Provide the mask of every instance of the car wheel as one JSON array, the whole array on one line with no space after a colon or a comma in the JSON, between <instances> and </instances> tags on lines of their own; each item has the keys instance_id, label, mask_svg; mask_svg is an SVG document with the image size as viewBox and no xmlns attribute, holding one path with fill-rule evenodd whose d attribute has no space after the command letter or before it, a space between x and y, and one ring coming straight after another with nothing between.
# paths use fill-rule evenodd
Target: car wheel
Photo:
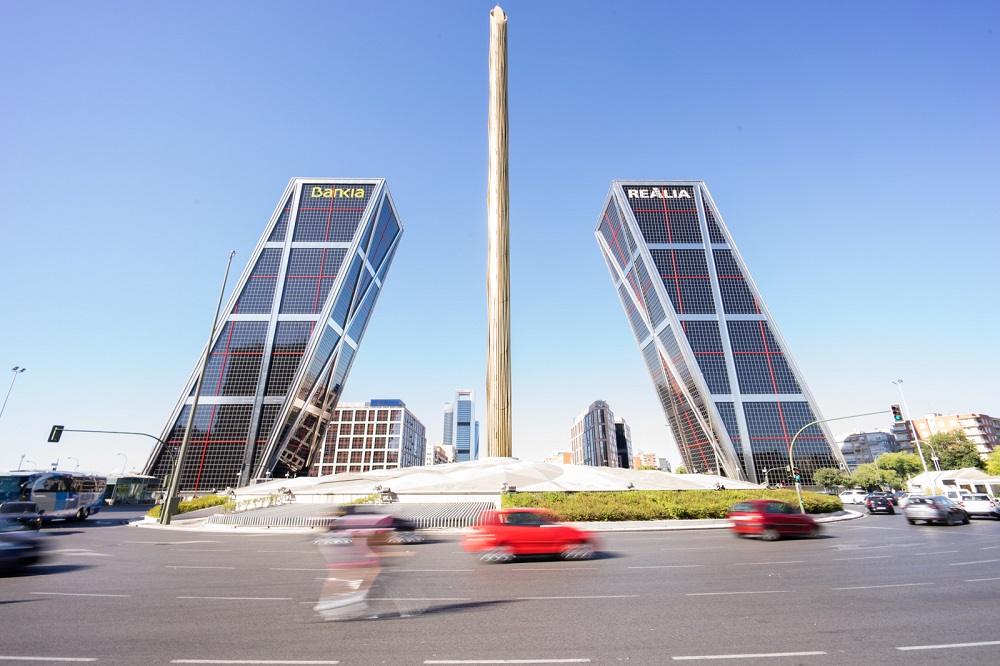
<instances>
[{"instance_id":1,"label":"car wheel","mask_svg":"<svg viewBox=\"0 0 1000 666\"><path fill-rule=\"evenodd\" d=\"M912 519L907 519L909 524L911 525L915 525L917 521Z\"/></svg>"},{"instance_id":2,"label":"car wheel","mask_svg":"<svg viewBox=\"0 0 1000 666\"><path fill-rule=\"evenodd\" d=\"M772 528L766 528L761 533L761 539L764 541L776 541L780 538L780 534L777 529Z\"/></svg>"},{"instance_id":3,"label":"car wheel","mask_svg":"<svg viewBox=\"0 0 1000 666\"><path fill-rule=\"evenodd\" d=\"M481 562L500 564L510 562L515 558L512 549L508 546L497 546L482 553L479 558Z\"/></svg>"},{"instance_id":4,"label":"car wheel","mask_svg":"<svg viewBox=\"0 0 1000 666\"><path fill-rule=\"evenodd\" d=\"M890 508L888 511L888 514L891 515L895 515L895 513L896 513L894 509Z\"/></svg>"},{"instance_id":5,"label":"car wheel","mask_svg":"<svg viewBox=\"0 0 1000 666\"><path fill-rule=\"evenodd\" d=\"M594 554L594 550L591 544L585 542L582 543L570 545L564 548L561 554L563 559L572 560L585 560L593 558Z\"/></svg>"},{"instance_id":6,"label":"car wheel","mask_svg":"<svg viewBox=\"0 0 1000 666\"><path fill-rule=\"evenodd\" d=\"M970 524L970 517L968 513L965 513L962 520L961 519L961 524L966 525Z\"/></svg>"},{"instance_id":7,"label":"car wheel","mask_svg":"<svg viewBox=\"0 0 1000 666\"><path fill-rule=\"evenodd\" d=\"M819 538L821 535L821 528L818 524L809 530L808 535L811 538Z\"/></svg>"}]
</instances>

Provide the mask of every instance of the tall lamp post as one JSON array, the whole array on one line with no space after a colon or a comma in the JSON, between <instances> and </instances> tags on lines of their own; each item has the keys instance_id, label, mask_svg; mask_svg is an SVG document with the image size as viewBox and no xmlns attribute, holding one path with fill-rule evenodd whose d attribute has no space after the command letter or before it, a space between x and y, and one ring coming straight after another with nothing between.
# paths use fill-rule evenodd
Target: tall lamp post
<instances>
[{"instance_id":1,"label":"tall lamp post","mask_svg":"<svg viewBox=\"0 0 1000 666\"><path fill-rule=\"evenodd\" d=\"M115 455L122 456L124 459L121 474L121 476L125 476L126 472L127 462L127 455L123 453L119 453Z\"/></svg>"},{"instance_id":2,"label":"tall lamp post","mask_svg":"<svg viewBox=\"0 0 1000 666\"><path fill-rule=\"evenodd\" d=\"M914 425L911 418L909 421L913 426L913 433L917 446L920 459L925 473L929 471L927 467L926 462L923 456L918 433L915 424ZM899 379L891 382L898 387L905 412L908 417L910 415L903 390L903 379Z\"/></svg>"},{"instance_id":3,"label":"tall lamp post","mask_svg":"<svg viewBox=\"0 0 1000 666\"><path fill-rule=\"evenodd\" d=\"M169 525L171 516L171 501L178 492L181 473L195 418L203 382L206 374L224 295L232 260L236 251L231 251L220 292L216 311L213 317L210 334L202 358L201 367L195 387L191 406L183 438L178 450L175 466L165 493L159 521L161 525Z\"/></svg>"},{"instance_id":4,"label":"tall lamp post","mask_svg":"<svg viewBox=\"0 0 1000 666\"><path fill-rule=\"evenodd\" d=\"M65 456L69 459L71 459L75 461L75 466L74 471L77 471L79 468L79 461L77 458L70 456Z\"/></svg>"},{"instance_id":5,"label":"tall lamp post","mask_svg":"<svg viewBox=\"0 0 1000 666\"><path fill-rule=\"evenodd\" d=\"M793 437L789 447L789 467L792 473L795 477L795 484L801 513L806 513L801 492L801 480L800 475L795 473L795 469L793 454L794 445L798 437L809 427L822 423L833 421L885 413L885 410L878 412L847 416L818 420L808 423L801 428Z\"/></svg>"},{"instance_id":6,"label":"tall lamp post","mask_svg":"<svg viewBox=\"0 0 1000 666\"><path fill-rule=\"evenodd\" d=\"M12 370L13 376L4 400L2 406L0 406L0 415L1 417L3 412L17 376L22 373L27 369L23 367L15 366L10 370Z\"/></svg>"}]
</instances>

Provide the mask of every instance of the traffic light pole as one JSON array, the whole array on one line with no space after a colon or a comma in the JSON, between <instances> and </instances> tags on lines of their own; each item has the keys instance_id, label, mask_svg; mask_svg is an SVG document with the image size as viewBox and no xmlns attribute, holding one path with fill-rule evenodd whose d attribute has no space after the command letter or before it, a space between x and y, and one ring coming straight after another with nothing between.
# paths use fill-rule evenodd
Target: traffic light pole
<instances>
[{"instance_id":1,"label":"traffic light pole","mask_svg":"<svg viewBox=\"0 0 1000 666\"><path fill-rule=\"evenodd\" d=\"M801 475L797 473L794 463L793 454L794 445L798 437L808 428L814 425L827 422L880 414L885 413L885 410L877 412L818 420L809 423L804 426L793 436L789 449L789 465L794 476L797 495L801 513L806 513L802 497L801 484Z\"/></svg>"}]
</instances>

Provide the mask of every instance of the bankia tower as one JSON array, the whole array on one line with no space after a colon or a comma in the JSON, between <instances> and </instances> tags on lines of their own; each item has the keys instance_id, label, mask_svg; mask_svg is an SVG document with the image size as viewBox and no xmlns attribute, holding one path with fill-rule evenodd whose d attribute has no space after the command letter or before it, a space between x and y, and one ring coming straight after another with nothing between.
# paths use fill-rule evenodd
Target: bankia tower
<instances>
[{"instance_id":1,"label":"bankia tower","mask_svg":"<svg viewBox=\"0 0 1000 666\"><path fill-rule=\"evenodd\" d=\"M809 424L822 418L703 181L613 181L595 233L685 465L689 472L710 473L760 483L791 483L789 452L794 440L793 460L807 484L818 467L838 467L843 461L826 424Z\"/></svg>"},{"instance_id":2,"label":"bankia tower","mask_svg":"<svg viewBox=\"0 0 1000 666\"><path fill-rule=\"evenodd\" d=\"M295 178L290 181L226 307L216 329L179 482L181 491L203 491L247 484L251 479L291 476L309 468L322 443L403 231L384 179ZM172 471L188 420L201 365L200 360L188 381L144 472L165 479Z\"/></svg>"}]
</instances>

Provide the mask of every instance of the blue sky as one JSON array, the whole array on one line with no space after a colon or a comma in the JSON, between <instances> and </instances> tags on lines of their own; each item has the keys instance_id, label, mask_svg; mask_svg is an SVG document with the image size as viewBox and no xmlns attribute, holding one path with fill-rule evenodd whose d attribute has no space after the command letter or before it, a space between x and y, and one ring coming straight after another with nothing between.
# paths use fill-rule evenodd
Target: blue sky
<instances>
[{"instance_id":1,"label":"blue sky","mask_svg":"<svg viewBox=\"0 0 1000 666\"><path fill-rule=\"evenodd\" d=\"M885 410L901 396L891 381L902 377L911 413L1000 413L997 286L1000 120L1000 4L908 2L544 2L508 0L510 163L514 456L535 461L569 446L570 423L594 400L603 399L631 425L634 448L678 460L660 406L592 233L613 179L704 179L825 418ZM489 2L7 2L0 4L0 198L5 242L0 274L0 367L22 366L0 420L0 469L27 461L102 471L142 467L153 441L142 437L67 433L60 444L45 443L50 426L160 434L207 336L229 252L236 250L230 289L241 274L290 177L386 177L406 232L345 389L344 399L402 398L426 426L429 443L440 441L443 404L460 388L475 389L485 415L486 308L485 301ZM889 426L886 416L837 421L833 432Z\"/></svg>"}]
</instances>

